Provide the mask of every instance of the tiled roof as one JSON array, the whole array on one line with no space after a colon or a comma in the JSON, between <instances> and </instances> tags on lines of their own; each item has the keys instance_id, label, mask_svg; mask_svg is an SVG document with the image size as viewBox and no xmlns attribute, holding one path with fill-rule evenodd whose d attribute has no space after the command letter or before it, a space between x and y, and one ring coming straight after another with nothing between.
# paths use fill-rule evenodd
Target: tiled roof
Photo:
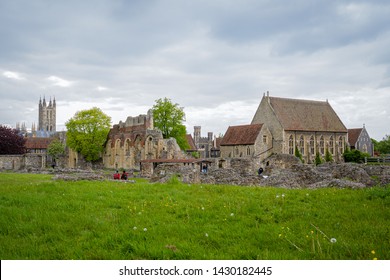
<instances>
[{"instance_id":1,"label":"tiled roof","mask_svg":"<svg viewBox=\"0 0 390 280\"><path fill-rule=\"evenodd\" d=\"M26 140L25 147L28 149L47 149L47 148L52 141L54 140L53 138L33 137L27 137Z\"/></svg>"},{"instance_id":2,"label":"tiled roof","mask_svg":"<svg viewBox=\"0 0 390 280\"><path fill-rule=\"evenodd\" d=\"M320 101L304 100L273 97L269 97L270 104L272 107L277 117L285 130L308 131L331 132L347 132L347 129L333 109L327 101Z\"/></svg>"},{"instance_id":3,"label":"tiled roof","mask_svg":"<svg viewBox=\"0 0 390 280\"><path fill-rule=\"evenodd\" d=\"M356 143L363 129L361 128L357 128L353 129L348 129L348 143L352 146L356 146Z\"/></svg>"},{"instance_id":4,"label":"tiled roof","mask_svg":"<svg viewBox=\"0 0 390 280\"><path fill-rule=\"evenodd\" d=\"M188 143L190 147L189 150L197 150L195 143L191 134L186 134L186 138Z\"/></svg>"},{"instance_id":5,"label":"tiled roof","mask_svg":"<svg viewBox=\"0 0 390 280\"><path fill-rule=\"evenodd\" d=\"M229 127L220 144L221 146L238 145L250 145L254 144L258 136L263 125L264 124L253 124L251 125L229 126Z\"/></svg>"}]
</instances>

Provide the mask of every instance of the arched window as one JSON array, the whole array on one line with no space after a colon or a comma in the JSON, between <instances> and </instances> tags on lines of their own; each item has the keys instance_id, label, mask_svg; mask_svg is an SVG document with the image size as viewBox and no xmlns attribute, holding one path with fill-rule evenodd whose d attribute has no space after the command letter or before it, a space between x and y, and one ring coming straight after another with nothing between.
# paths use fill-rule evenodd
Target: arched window
<instances>
[{"instance_id":1,"label":"arched window","mask_svg":"<svg viewBox=\"0 0 390 280\"><path fill-rule=\"evenodd\" d=\"M320 148L320 152L323 156L325 153L324 137L322 135L320 138L320 142L319 144Z\"/></svg>"},{"instance_id":2,"label":"arched window","mask_svg":"<svg viewBox=\"0 0 390 280\"><path fill-rule=\"evenodd\" d=\"M331 136L329 142L329 151L333 156L334 154L334 141L333 136Z\"/></svg>"},{"instance_id":3,"label":"arched window","mask_svg":"<svg viewBox=\"0 0 390 280\"><path fill-rule=\"evenodd\" d=\"M119 139L117 139L115 143L115 155L120 155L120 148L121 140Z\"/></svg>"},{"instance_id":4,"label":"arched window","mask_svg":"<svg viewBox=\"0 0 390 280\"><path fill-rule=\"evenodd\" d=\"M309 144L310 146L310 154L313 155L315 154L315 147L314 143L315 145L314 137L312 136L311 135Z\"/></svg>"},{"instance_id":5,"label":"arched window","mask_svg":"<svg viewBox=\"0 0 390 280\"><path fill-rule=\"evenodd\" d=\"M362 151L365 153L369 152L368 151L367 146L365 143L362 148Z\"/></svg>"},{"instance_id":6,"label":"arched window","mask_svg":"<svg viewBox=\"0 0 390 280\"><path fill-rule=\"evenodd\" d=\"M299 145L299 150L301 154L301 155L305 155L304 143L304 139L303 135L300 136Z\"/></svg>"},{"instance_id":7,"label":"arched window","mask_svg":"<svg viewBox=\"0 0 390 280\"><path fill-rule=\"evenodd\" d=\"M344 152L344 145L343 138L341 135L338 140L339 150L340 154L343 154Z\"/></svg>"},{"instance_id":8,"label":"arched window","mask_svg":"<svg viewBox=\"0 0 390 280\"><path fill-rule=\"evenodd\" d=\"M249 145L247 148L247 155L250 156L251 155L251 151Z\"/></svg>"},{"instance_id":9,"label":"arched window","mask_svg":"<svg viewBox=\"0 0 390 280\"><path fill-rule=\"evenodd\" d=\"M126 139L125 144L125 154L126 156L130 156L130 150L131 144L130 139Z\"/></svg>"},{"instance_id":10,"label":"arched window","mask_svg":"<svg viewBox=\"0 0 390 280\"><path fill-rule=\"evenodd\" d=\"M153 151L153 139L150 135L147 139L146 148L146 152L148 153L152 153Z\"/></svg>"},{"instance_id":11,"label":"arched window","mask_svg":"<svg viewBox=\"0 0 390 280\"><path fill-rule=\"evenodd\" d=\"M292 154L293 156L294 152L294 142L293 137L294 136L290 135L289 140L289 145L288 143L289 147L289 154Z\"/></svg>"}]
</instances>

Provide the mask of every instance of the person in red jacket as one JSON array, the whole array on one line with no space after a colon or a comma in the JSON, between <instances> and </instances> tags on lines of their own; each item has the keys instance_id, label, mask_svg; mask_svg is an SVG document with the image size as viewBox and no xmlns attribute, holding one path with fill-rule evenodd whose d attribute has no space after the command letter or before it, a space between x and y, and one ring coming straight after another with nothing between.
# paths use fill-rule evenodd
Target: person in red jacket
<instances>
[{"instance_id":1,"label":"person in red jacket","mask_svg":"<svg viewBox=\"0 0 390 280\"><path fill-rule=\"evenodd\" d=\"M119 180L120 179L120 175L117 169L116 172L113 176L114 180Z\"/></svg>"}]
</instances>

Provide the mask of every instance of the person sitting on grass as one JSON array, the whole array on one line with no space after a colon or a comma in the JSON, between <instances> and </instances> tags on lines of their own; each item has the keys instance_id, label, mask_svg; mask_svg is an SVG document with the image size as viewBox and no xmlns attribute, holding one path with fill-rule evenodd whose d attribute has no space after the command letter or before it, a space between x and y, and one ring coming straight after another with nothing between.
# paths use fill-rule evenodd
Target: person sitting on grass
<instances>
[{"instance_id":1,"label":"person sitting on grass","mask_svg":"<svg viewBox=\"0 0 390 280\"><path fill-rule=\"evenodd\" d=\"M128 176L128 175L124 169L123 172L121 176L122 181L123 180L127 180Z\"/></svg>"},{"instance_id":2,"label":"person sitting on grass","mask_svg":"<svg viewBox=\"0 0 390 280\"><path fill-rule=\"evenodd\" d=\"M117 169L113 176L114 180L119 180L121 176L120 175L118 171Z\"/></svg>"}]
</instances>

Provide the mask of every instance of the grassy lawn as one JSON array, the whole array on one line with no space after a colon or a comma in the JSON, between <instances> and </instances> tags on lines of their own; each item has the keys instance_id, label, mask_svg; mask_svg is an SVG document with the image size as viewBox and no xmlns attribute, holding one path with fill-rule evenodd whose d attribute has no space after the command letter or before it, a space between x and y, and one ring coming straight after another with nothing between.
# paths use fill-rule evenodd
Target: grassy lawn
<instances>
[{"instance_id":1,"label":"grassy lawn","mask_svg":"<svg viewBox=\"0 0 390 280\"><path fill-rule=\"evenodd\" d=\"M290 190L270 187L266 188L208 185L190 185L173 182L166 184L151 184L143 180L132 183L108 181L101 182L81 181L75 182L53 181L49 175L0 173L0 259L103 259L109 260L130 259L203 259L241 259L272 259L390 259L390 188L370 188L359 190L342 189Z\"/></svg>"}]
</instances>

